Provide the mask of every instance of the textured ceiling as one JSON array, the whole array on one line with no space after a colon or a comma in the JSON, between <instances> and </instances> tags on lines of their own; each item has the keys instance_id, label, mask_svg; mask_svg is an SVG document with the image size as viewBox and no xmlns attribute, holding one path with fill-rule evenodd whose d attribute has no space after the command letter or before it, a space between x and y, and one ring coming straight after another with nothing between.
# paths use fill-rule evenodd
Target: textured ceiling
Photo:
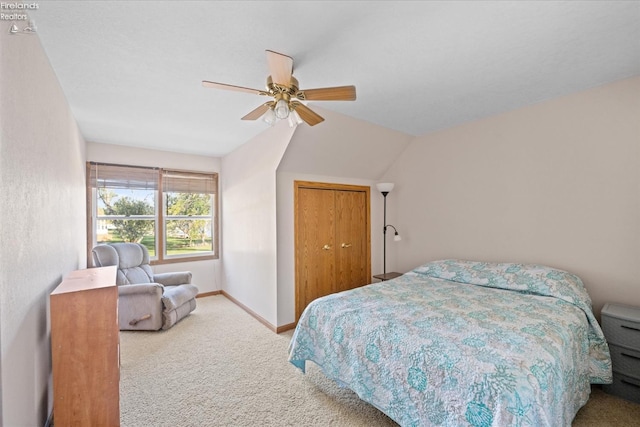
<instances>
[{"instance_id":1,"label":"textured ceiling","mask_svg":"<svg viewBox=\"0 0 640 427\"><path fill-rule=\"evenodd\" d=\"M416 136L631 76L640 75L640 1L370 1L314 2L224 1L40 1L38 9L30 12L37 25L37 32L86 140L216 156L224 155L267 128L265 123L241 121L241 117L266 100L256 95L202 88L202 79L261 89L267 77L266 48L294 57L294 73L303 88L355 84L358 98L355 102L321 102L323 108Z\"/></svg>"}]
</instances>

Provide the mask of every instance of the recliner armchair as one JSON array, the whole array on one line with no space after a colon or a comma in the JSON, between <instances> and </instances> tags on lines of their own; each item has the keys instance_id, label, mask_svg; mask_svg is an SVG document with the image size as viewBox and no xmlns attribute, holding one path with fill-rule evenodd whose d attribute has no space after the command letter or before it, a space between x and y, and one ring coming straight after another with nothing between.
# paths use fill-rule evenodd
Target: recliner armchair
<instances>
[{"instance_id":1,"label":"recliner armchair","mask_svg":"<svg viewBox=\"0 0 640 427\"><path fill-rule=\"evenodd\" d=\"M182 272L154 274L149 264L150 259L148 251L144 245L137 243L113 243L98 245L92 249L93 265L99 267L118 265L116 282L119 296L118 307L118 317L120 330L166 330L191 313L197 307L195 298L198 292L198 288L190 283L192 275L189 271Z\"/></svg>"}]
</instances>

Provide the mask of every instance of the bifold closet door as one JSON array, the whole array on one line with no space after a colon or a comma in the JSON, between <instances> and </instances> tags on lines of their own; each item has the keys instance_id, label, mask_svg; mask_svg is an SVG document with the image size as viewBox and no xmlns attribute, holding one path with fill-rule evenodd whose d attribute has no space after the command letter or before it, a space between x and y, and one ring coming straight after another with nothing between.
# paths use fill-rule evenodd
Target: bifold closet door
<instances>
[{"instance_id":1,"label":"bifold closet door","mask_svg":"<svg viewBox=\"0 0 640 427\"><path fill-rule=\"evenodd\" d=\"M299 188L297 196L296 251L296 258L298 274L297 282L296 320L300 317L305 307L312 301L320 296L327 295L335 292L336 281L335 270L335 191L310 188Z\"/></svg>"},{"instance_id":2,"label":"bifold closet door","mask_svg":"<svg viewBox=\"0 0 640 427\"><path fill-rule=\"evenodd\" d=\"M325 295L350 289L370 283L370 247L369 188L349 185L297 182L295 194L295 223L296 303L295 312L297 320L310 302Z\"/></svg>"}]
</instances>

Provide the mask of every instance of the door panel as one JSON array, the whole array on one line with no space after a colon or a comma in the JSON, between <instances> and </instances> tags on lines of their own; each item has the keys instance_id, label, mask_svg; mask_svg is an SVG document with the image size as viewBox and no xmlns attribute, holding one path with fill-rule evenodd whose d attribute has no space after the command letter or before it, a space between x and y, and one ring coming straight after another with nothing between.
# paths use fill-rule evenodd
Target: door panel
<instances>
[{"instance_id":1,"label":"door panel","mask_svg":"<svg viewBox=\"0 0 640 427\"><path fill-rule=\"evenodd\" d=\"M296 240L296 258L298 265L298 282L296 310L296 320L308 304L308 303L320 296L326 295L335 292L336 281L335 272L335 192L331 190L324 190L305 188L299 188L298 193L297 227Z\"/></svg>"},{"instance_id":2,"label":"door panel","mask_svg":"<svg viewBox=\"0 0 640 427\"><path fill-rule=\"evenodd\" d=\"M336 256L336 265L337 291L345 290L364 285L369 283L366 258L367 230L368 222L366 216L366 193L358 191L336 191L336 251L340 251Z\"/></svg>"}]
</instances>

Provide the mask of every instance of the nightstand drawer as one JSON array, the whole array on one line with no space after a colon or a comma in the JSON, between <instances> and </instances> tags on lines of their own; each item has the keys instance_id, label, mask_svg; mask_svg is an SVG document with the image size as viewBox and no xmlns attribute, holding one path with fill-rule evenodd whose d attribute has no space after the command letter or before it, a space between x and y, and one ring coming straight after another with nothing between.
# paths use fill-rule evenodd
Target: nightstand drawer
<instances>
[{"instance_id":1,"label":"nightstand drawer","mask_svg":"<svg viewBox=\"0 0 640 427\"><path fill-rule=\"evenodd\" d=\"M613 344L609 344L609 347L612 361L613 369L615 372L640 378L640 351L633 350L618 346Z\"/></svg>"},{"instance_id":2,"label":"nightstand drawer","mask_svg":"<svg viewBox=\"0 0 640 427\"><path fill-rule=\"evenodd\" d=\"M623 345L625 347L640 350L640 308L620 305L606 304L601 313L602 325L602 329L607 341L611 344Z\"/></svg>"},{"instance_id":3,"label":"nightstand drawer","mask_svg":"<svg viewBox=\"0 0 640 427\"><path fill-rule=\"evenodd\" d=\"M637 379L620 374L614 373L613 376L613 383L609 385L603 385L603 390L608 393L616 395L628 400L638 403L640 403L640 379Z\"/></svg>"}]
</instances>

